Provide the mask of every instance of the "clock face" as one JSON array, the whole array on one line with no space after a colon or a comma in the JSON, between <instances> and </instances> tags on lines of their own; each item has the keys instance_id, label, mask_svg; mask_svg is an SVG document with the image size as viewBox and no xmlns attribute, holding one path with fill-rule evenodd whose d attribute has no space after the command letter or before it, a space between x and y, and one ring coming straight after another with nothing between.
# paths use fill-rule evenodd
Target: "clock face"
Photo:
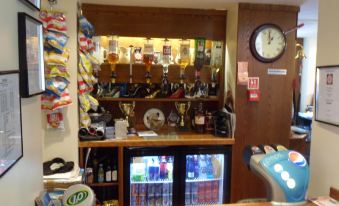
<instances>
[{"instance_id":1,"label":"clock face","mask_svg":"<svg viewBox=\"0 0 339 206\"><path fill-rule=\"evenodd\" d=\"M286 46L286 39L284 34L281 29L277 26L272 24L266 24L257 28L252 35L250 42L251 50L254 56L259 60L263 62L272 62L276 60L281 57L285 50Z\"/></svg>"}]
</instances>

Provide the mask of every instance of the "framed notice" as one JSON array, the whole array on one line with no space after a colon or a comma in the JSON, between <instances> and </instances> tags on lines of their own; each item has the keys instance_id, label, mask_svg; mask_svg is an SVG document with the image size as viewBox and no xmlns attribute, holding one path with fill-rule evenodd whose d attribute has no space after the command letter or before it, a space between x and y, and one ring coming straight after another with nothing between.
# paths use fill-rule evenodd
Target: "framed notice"
<instances>
[{"instance_id":1,"label":"framed notice","mask_svg":"<svg viewBox=\"0 0 339 206\"><path fill-rule=\"evenodd\" d=\"M32 8L36 10L40 11L41 7L41 1L39 0L20 0L23 2L28 5Z\"/></svg>"},{"instance_id":2,"label":"framed notice","mask_svg":"<svg viewBox=\"0 0 339 206\"><path fill-rule=\"evenodd\" d=\"M18 15L18 27L19 37L19 55L20 77L20 93L22 97L29 97L40 94L45 91L44 63L43 54L43 34L42 23L38 20L24 13L20 12Z\"/></svg>"},{"instance_id":3,"label":"framed notice","mask_svg":"<svg viewBox=\"0 0 339 206\"><path fill-rule=\"evenodd\" d=\"M323 66L317 67L316 74L315 97L315 120L318 121L334 125L339 127L339 65L335 66Z\"/></svg>"},{"instance_id":4,"label":"framed notice","mask_svg":"<svg viewBox=\"0 0 339 206\"><path fill-rule=\"evenodd\" d=\"M21 128L21 105L19 89L19 73L16 71L11 71L9 72L0 72L0 177L4 175L23 155L22 129Z\"/></svg>"}]
</instances>

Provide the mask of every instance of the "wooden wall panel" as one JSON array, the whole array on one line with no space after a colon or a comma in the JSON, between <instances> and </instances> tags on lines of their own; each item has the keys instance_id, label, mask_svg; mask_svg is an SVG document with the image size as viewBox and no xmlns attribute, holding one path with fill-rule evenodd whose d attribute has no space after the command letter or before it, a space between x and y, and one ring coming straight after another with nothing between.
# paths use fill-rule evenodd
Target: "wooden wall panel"
<instances>
[{"instance_id":1,"label":"wooden wall panel","mask_svg":"<svg viewBox=\"0 0 339 206\"><path fill-rule=\"evenodd\" d=\"M190 9L158 8L136 7L112 6L108 5L82 4L83 15L95 26L97 35L109 35L116 34L121 36L144 37L157 37L164 38L168 37L175 38L187 38L204 37L208 39L225 41L226 35L226 11L208 10Z\"/></svg>"},{"instance_id":2,"label":"wooden wall panel","mask_svg":"<svg viewBox=\"0 0 339 206\"><path fill-rule=\"evenodd\" d=\"M249 66L249 77L260 77L260 90L261 94L260 101L255 103L247 101L246 86L236 85L235 104L235 108L237 116L236 141L233 150L231 193L231 201L234 202L246 198L266 197L266 193L264 185L262 181L250 171L246 167L242 160L242 156L243 148L249 144L253 145L278 143L287 146L290 134L292 99L292 85L295 63L294 59L295 53L295 43L296 33L293 32L287 35L287 48L283 56L275 62L271 63L261 63L252 56L249 46L249 41L251 34L255 28L264 23L273 23L278 25L285 31L294 27L297 23L297 19L298 7L265 5L245 4L239 4L238 23L238 40L237 61L247 61ZM267 75L267 68L272 68L287 69L287 76L271 76Z\"/></svg>"}]
</instances>

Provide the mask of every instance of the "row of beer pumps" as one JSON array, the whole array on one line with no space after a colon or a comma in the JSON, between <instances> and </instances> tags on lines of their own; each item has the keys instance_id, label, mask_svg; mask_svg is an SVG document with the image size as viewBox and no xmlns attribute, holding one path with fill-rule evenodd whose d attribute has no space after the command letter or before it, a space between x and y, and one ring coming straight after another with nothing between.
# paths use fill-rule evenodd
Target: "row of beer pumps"
<instances>
[{"instance_id":1,"label":"row of beer pumps","mask_svg":"<svg viewBox=\"0 0 339 206\"><path fill-rule=\"evenodd\" d=\"M155 52L153 41L150 37L144 40L143 49L140 47L129 46L130 79L130 83L132 83L132 71L133 63L144 63L146 67L145 79L147 84L151 84L151 68L152 64L161 64L163 67L162 84L169 84L168 77L169 66L175 62L180 66L180 83L182 86L185 82L185 70L188 65L190 65L191 59L190 45L192 40L186 39L180 39L177 58L173 58L171 40L167 39L167 38L163 40L162 52ZM200 80L200 70L207 64L211 69L211 79L212 85L216 85L217 81L217 74L222 66L223 64L223 41L211 41L204 38L197 38L193 40L195 45L194 50L194 66L196 70L195 75L195 81L194 88L198 90L202 82ZM117 76L116 69L116 65L119 61L119 36L110 36L108 42L108 47L105 51L104 57L104 61L108 62L111 66L112 75L111 76L111 82L115 83Z\"/></svg>"}]
</instances>

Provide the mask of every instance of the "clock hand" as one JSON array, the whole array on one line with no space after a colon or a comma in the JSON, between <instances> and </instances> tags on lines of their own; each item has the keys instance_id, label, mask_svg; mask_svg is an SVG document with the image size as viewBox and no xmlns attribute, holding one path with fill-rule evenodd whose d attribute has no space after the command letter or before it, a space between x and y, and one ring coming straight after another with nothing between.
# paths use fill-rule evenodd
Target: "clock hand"
<instances>
[{"instance_id":1,"label":"clock hand","mask_svg":"<svg viewBox=\"0 0 339 206\"><path fill-rule=\"evenodd\" d=\"M269 29L268 38L268 43L270 46L271 40L271 31Z\"/></svg>"}]
</instances>

